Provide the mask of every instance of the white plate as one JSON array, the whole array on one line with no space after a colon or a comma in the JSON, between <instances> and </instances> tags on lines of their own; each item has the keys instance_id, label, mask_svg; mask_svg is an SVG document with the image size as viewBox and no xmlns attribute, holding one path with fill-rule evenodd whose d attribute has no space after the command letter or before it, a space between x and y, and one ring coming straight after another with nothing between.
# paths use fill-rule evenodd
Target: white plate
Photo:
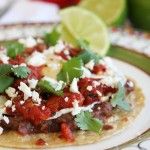
<instances>
[{"instance_id":1,"label":"white plate","mask_svg":"<svg viewBox=\"0 0 150 150\"><path fill-rule=\"evenodd\" d=\"M93 150L101 150L111 148L117 146L126 142L137 137L137 136L142 134L144 132L150 128L150 87L150 76L149 76L145 73L139 69L131 65L121 61L114 59L112 59L114 64L118 69L122 71L122 73L132 78L137 82L138 86L140 86L143 91L145 98L145 105L142 111L141 112L132 124L131 124L122 132L111 137L101 141L97 143L80 146L73 146L69 147L57 148L54 150Z\"/></svg>"}]
</instances>

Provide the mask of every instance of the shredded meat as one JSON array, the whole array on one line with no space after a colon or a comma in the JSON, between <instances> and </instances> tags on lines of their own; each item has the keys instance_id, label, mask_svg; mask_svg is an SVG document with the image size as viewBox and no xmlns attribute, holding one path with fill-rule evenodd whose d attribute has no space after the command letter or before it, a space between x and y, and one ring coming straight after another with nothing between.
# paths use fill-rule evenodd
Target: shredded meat
<instances>
[{"instance_id":1,"label":"shredded meat","mask_svg":"<svg viewBox=\"0 0 150 150\"><path fill-rule=\"evenodd\" d=\"M95 105L93 112L93 116L104 121L105 123L106 119L107 119L112 116L112 112L113 108L111 104L108 102L103 102L103 103Z\"/></svg>"}]
</instances>

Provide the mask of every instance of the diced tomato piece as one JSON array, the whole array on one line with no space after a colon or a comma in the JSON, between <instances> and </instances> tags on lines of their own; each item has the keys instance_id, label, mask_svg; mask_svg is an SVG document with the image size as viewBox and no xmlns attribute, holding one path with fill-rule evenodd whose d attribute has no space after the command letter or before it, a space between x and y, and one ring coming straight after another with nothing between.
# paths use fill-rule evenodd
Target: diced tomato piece
<instances>
[{"instance_id":1,"label":"diced tomato piece","mask_svg":"<svg viewBox=\"0 0 150 150\"><path fill-rule=\"evenodd\" d=\"M97 79L87 78L82 78L84 79L80 79L80 81L78 83L79 89L81 93L84 97L85 98L84 103L84 105L88 105L96 101L99 101L100 99L100 97L98 93L97 92L97 91L101 93L103 95L107 95L109 93L114 93L116 92L116 88L113 88L109 86L103 85L101 84L96 87L93 86L93 81L97 81ZM92 86L92 90L90 91L87 90L88 85L89 86ZM100 80L99 78L98 80Z\"/></svg>"},{"instance_id":2,"label":"diced tomato piece","mask_svg":"<svg viewBox=\"0 0 150 150\"><path fill-rule=\"evenodd\" d=\"M86 91L87 86L91 86L93 81L93 79L89 78L83 78L79 80L78 85L81 93L84 93L85 89Z\"/></svg>"},{"instance_id":3,"label":"diced tomato piece","mask_svg":"<svg viewBox=\"0 0 150 150\"><path fill-rule=\"evenodd\" d=\"M36 125L40 123L42 122L40 121L46 120L49 116L50 118L51 113L50 109L46 107L45 108L43 111L40 106L34 105L35 104L31 101L33 100L28 100L22 105L18 102L14 105L16 105L16 111L23 116L24 119L27 120L31 121L32 123Z\"/></svg>"},{"instance_id":4,"label":"diced tomato piece","mask_svg":"<svg viewBox=\"0 0 150 150\"><path fill-rule=\"evenodd\" d=\"M15 65L19 65L23 63L25 63L25 58L19 55L18 54L15 58L11 58L9 61L10 64Z\"/></svg>"},{"instance_id":5,"label":"diced tomato piece","mask_svg":"<svg viewBox=\"0 0 150 150\"><path fill-rule=\"evenodd\" d=\"M25 54L30 55L35 51L42 52L47 48L45 44L41 43L40 43L36 45L35 46L30 48L26 48L24 52Z\"/></svg>"},{"instance_id":6,"label":"diced tomato piece","mask_svg":"<svg viewBox=\"0 0 150 150\"><path fill-rule=\"evenodd\" d=\"M39 139L34 143L39 146L43 146L46 145L46 142L42 139L41 138Z\"/></svg>"},{"instance_id":7,"label":"diced tomato piece","mask_svg":"<svg viewBox=\"0 0 150 150\"><path fill-rule=\"evenodd\" d=\"M69 57L67 56L74 57L76 56L80 53L81 49L68 47L68 49L69 55L66 55L64 51L59 52L61 53L56 53L56 55L61 56L64 60L68 60Z\"/></svg>"},{"instance_id":8,"label":"diced tomato piece","mask_svg":"<svg viewBox=\"0 0 150 150\"><path fill-rule=\"evenodd\" d=\"M81 51L81 49L77 48L72 48L68 51L70 52L70 56L73 57L77 56Z\"/></svg>"},{"instance_id":9,"label":"diced tomato piece","mask_svg":"<svg viewBox=\"0 0 150 150\"><path fill-rule=\"evenodd\" d=\"M60 103L61 99L61 98L57 96L54 96L50 97L50 98L47 102L46 106L53 112L56 112L61 109Z\"/></svg>"},{"instance_id":10,"label":"diced tomato piece","mask_svg":"<svg viewBox=\"0 0 150 150\"><path fill-rule=\"evenodd\" d=\"M96 64L98 65L95 65L92 71L94 74L103 73L106 71L106 67L105 66L101 64Z\"/></svg>"},{"instance_id":11,"label":"diced tomato piece","mask_svg":"<svg viewBox=\"0 0 150 150\"><path fill-rule=\"evenodd\" d=\"M59 52L61 53L57 53L55 54L61 57L65 60L68 60L68 56L64 53L64 51Z\"/></svg>"},{"instance_id":12,"label":"diced tomato piece","mask_svg":"<svg viewBox=\"0 0 150 150\"><path fill-rule=\"evenodd\" d=\"M42 74L42 70L44 66L43 65L41 66L37 66L39 67L31 66L32 65L28 66L31 72L29 76L27 77L30 79L34 78L39 80L40 79L41 79L43 75Z\"/></svg>"},{"instance_id":13,"label":"diced tomato piece","mask_svg":"<svg viewBox=\"0 0 150 150\"><path fill-rule=\"evenodd\" d=\"M103 130L112 130L114 128L112 127L114 126L110 125L107 124L103 126Z\"/></svg>"},{"instance_id":14,"label":"diced tomato piece","mask_svg":"<svg viewBox=\"0 0 150 150\"><path fill-rule=\"evenodd\" d=\"M103 95L107 95L109 93L116 93L117 89L110 86L102 85L101 85L96 88L96 89L102 93Z\"/></svg>"},{"instance_id":15,"label":"diced tomato piece","mask_svg":"<svg viewBox=\"0 0 150 150\"><path fill-rule=\"evenodd\" d=\"M0 64L4 64L3 63L0 59Z\"/></svg>"},{"instance_id":16,"label":"diced tomato piece","mask_svg":"<svg viewBox=\"0 0 150 150\"><path fill-rule=\"evenodd\" d=\"M74 137L73 133L70 128L68 124L66 123L62 123L61 126L61 137L70 142L73 142L74 141Z\"/></svg>"},{"instance_id":17,"label":"diced tomato piece","mask_svg":"<svg viewBox=\"0 0 150 150\"><path fill-rule=\"evenodd\" d=\"M76 101L77 99L79 106L82 106L84 100L84 96L83 98L82 94L67 92L65 92L63 97L58 96L54 96L50 97L46 104L48 108L51 108L49 109L53 112L59 111L60 109L73 107L73 103L75 99ZM67 97L67 100L64 99Z\"/></svg>"}]
</instances>

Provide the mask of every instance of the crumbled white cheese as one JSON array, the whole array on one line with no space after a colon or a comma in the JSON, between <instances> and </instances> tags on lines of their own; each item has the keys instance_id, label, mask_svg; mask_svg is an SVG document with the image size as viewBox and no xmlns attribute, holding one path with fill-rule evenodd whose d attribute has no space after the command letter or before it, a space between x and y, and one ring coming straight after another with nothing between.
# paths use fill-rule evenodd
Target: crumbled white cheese
<instances>
[{"instance_id":1,"label":"crumbled white cheese","mask_svg":"<svg viewBox=\"0 0 150 150\"><path fill-rule=\"evenodd\" d=\"M92 84L95 88L100 85L100 82L96 81L93 81Z\"/></svg>"},{"instance_id":2,"label":"crumbled white cheese","mask_svg":"<svg viewBox=\"0 0 150 150\"><path fill-rule=\"evenodd\" d=\"M50 63L48 63L47 66L52 69L54 70L58 70L60 68L60 64L59 63L55 63L54 61L54 63L52 62Z\"/></svg>"},{"instance_id":3,"label":"crumbled white cheese","mask_svg":"<svg viewBox=\"0 0 150 150\"><path fill-rule=\"evenodd\" d=\"M64 85L64 82L60 80L61 81L58 81L55 87L55 91L58 91L62 89Z\"/></svg>"},{"instance_id":4,"label":"crumbled white cheese","mask_svg":"<svg viewBox=\"0 0 150 150\"><path fill-rule=\"evenodd\" d=\"M78 87L77 82L78 84L78 78L74 78L71 84L70 85L70 92L77 93L79 93Z\"/></svg>"},{"instance_id":5,"label":"crumbled white cheese","mask_svg":"<svg viewBox=\"0 0 150 150\"><path fill-rule=\"evenodd\" d=\"M22 106L25 102L26 101L20 101L20 103Z\"/></svg>"},{"instance_id":6,"label":"crumbled white cheese","mask_svg":"<svg viewBox=\"0 0 150 150\"><path fill-rule=\"evenodd\" d=\"M5 113L5 108L0 108L0 120L4 119L3 118L3 114Z\"/></svg>"},{"instance_id":7,"label":"crumbled white cheese","mask_svg":"<svg viewBox=\"0 0 150 150\"><path fill-rule=\"evenodd\" d=\"M128 81L127 83L129 86L130 87L134 87L134 83L132 81Z\"/></svg>"},{"instance_id":8,"label":"crumbled white cheese","mask_svg":"<svg viewBox=\"0 0 150 150\"><path fill-rule=\"evenodd\" d=\"M65 102L68 102L69 98L67 97L64 98Z\"/></svg>"},{"instance_id":9,"label":"crumbled white cheese","mask_svg":"<svg viewBox=\"0 0 150 150\"><path fill-rule=\"evenodd\" d=\"M15 98L18 94L18 92L16 92L16 89L11 87L10 87L5 90L5 91L7 95L11 98Z\"/></svg>"},{"instance_id":10,"label":"crumbled white cheese","mask_svg":"<svg viewBox=\"0 0 150 150\"><path fill-rule=\"evenodd\" d=\"M12 101L11 100L7 100L5 103L5 107L11 107L12 105Z\"/></svg>"},{"instance_id":11,"label":"crumbled white cheese","mask_svg":"<svg viewBox=\"0 0 150 150\"><path fill-rule=\"evenodd\" d=\"M9 118L7 116L3 116L3 120L7 123L5 124L9 124Z\"/></svg>"},{"instance_id":12,"label":"crumbled white cheese","mask_svg":"<svg viewBox=\"0 0 150 150\"><path fill-rule=\"evenodd\" d=\"M49 48L43 51L43 54L45 57L50 56L54 54L54 47L50 46Z\"/></svg>"},{"instance_id":13,"label":"crumbled white cheese","mask_svg":"<svg viewBox=\"0 0 150 150\"><path fill-rule=\"evenodd\" d=\"M85 88L89 91L92 91L93 87L91 86L87 86L87 88Z\"/></svg>"},{"instance_id":14,"label":"crumbled white cheese","mask_svg":"<svg viewBox=\"0 0 150 150\"><path fill-rule=\"evenodd\" d=\"M86 78L84 77L90 78L92 74L91 74L90 70L84 67L82 67L83 73L82 78Z\"/></svg>"},{"instance_id":15,"label":"crumbled white cheese","mask_svg":"<svg viewBox=\"0 0 150 150\"><path fill-rule=\"evenodd\" d=\"M110 95L106 95L108 96L102 96L101 99L102 102L108 101L110 97Z\"/></svg>"},{"instance_id":16,"label":"crumbled white cheese","mask_svg":"<svg viewBox=\"0 0 150 150\"><path fill-rule=\"evenodd\" d=\"M81 109L81 107L79 107L78 103L80 103L76 100L74 100L73 104L72 102L73 106L72 115L74 116L80 113Z\"/></svg>"},{"instance_id":17,"label":"crumbled white cheese","mask_svg":"<svg viewBox=\"0 0 150 150\"><path fill-rule=\"evenodd\" d=\"M111 123L115 122L120 118L116 115L115 115L111 117L107 120L107 123Z\"/></svg>"},{"instance_id":18,"label":"crumbled white cheese","mask_svg":"<svg viewBox=\"0 0 150 150\"><path fill-rule=\"evenodd\" d=\"M0 136L2 134L4 129L1 127L0 128Z\"/></svg>"},{"instance_id":19,"label":"crumbled white cheese","mask_svg":"<svg viewBox=\"0 0 150 150\"><path fill-rule=\"evenodd\" d=\"M24 67L28 66L24 63L19 64L21 65L13 65L13 68L16 68L20 66L26 66Z\"/></svg>"},{"instance_id":20,"label":"crumbled white cheese","mask_svg":"<svg viewBox=\"0 0 150 150\"><path fill-rule=\"evenodd\" d=\"M34 79L28 79L29 87L33 89L35 88L38 82L38 80Z\"/></svg>"},{"instance_id":21,"label":"crumbled white cheese","mask_svg":"<svg viewBox=\"0 0 150 150\"><path fill-rule=\"evenodd\" d=\"M69 55L69 50L66 49L63 51L65 55Z\"/></svg>"},{"instance_id":22,"label":"crumbled white cheese","mask_svg":"<svg viewBox=\"0 0 150 150\"><path fill-rule=\"evenodd\" d=\"M29 37L25 39L21 39L17 40L20 41L18 42L24 45L26 46L24 47L33 47L37 44L36 40L32 37Z\"/></svg>"},{"instance_id":23,"label":"crumbled white cheese","mask_svg":"<svg viewBox=\"0 0 150 150\"><path fill-rule=\"evenodd\" d=\"M86 65L85 63L85 67L91 70L93 70L93 68L95 64L94 60L90 60Z\"/></svg>"},{"instance_id":24,"label":"crumbled white cheese","mask_svg":"<svg viewBox=\"0 0 150 150\"><path fill-rule=\"evenodd\" d=\"M33 102L40 104L41 104L41 98L39 97L39 93L35 91L33 91L32 94L32 98Z\"/></svg>"},{"instance_id":25,"label":"crumbled white cheese","mask_svg":"<svg viewBox=\"0 0 150 150\"><path fill-rule=\"evenodd\" d=\"M59 40L57 44L55 45L54 50L56 53L59 53L66 48L66 47L63 41Z\"/></svg>"},{"instance_id":26,"label":"crumbled white cheese","mask_svg":"<svg viewBox=\"0 0 150 150\"><path fill-rule=\"evenodd\" d=\"M28 58L27 63L29 65L36 66L40 66L46 64L46 58L43 53L41 53L36 51L34 52L33 52L31 56Z\"/></svg>"},{"instance_id":27,"label":"crumbled white cheese","mask_svg":"<svg viewBox=\"0 0 150 150\"><path fill-rule=\"evenodd\" d=\"M9 57L6 55L2 53L0 53L0 59L4 64L8 64L9 62Z\"/></svg>"},{"instance_id":28,"label":"crumbled white cheese","mask_svg":"<svg viewBox=\"0 0 150 150\"><path fill-rule=\"evenodd\" d=\"M14 104L11 108L12 108L12 112L13 112L17 109L16 108Z\"/></svg>"},{"instance_id":29,"label":"crumbled white cheese","mask_svg":"<svg viewBox=\"0 0 150 150\"><path fill-rule=\"evenodd\" d=\"M100 107L96 108L99 110L102 108Z\"/></svg>"},{"instance_id":30,"label":"crumbled white cheese","mask_svg":"<svg viewBox=\"0 0 150 150\"><path fill-rule=\"evenodd\" d=\"M42 106L42 110L45 110L45 106Z\"/></svg>"},{"instance_id":31,"label":"crumbled white cheese","mask_svg":"<svg viewBox=\"0 0 150 150\"><path fill-rule=\"evenodd\" d=\"M70 60L71 58L71 56L67 55L67 59Z\"/></svg>"},{"instance_id":32,"label":"crumbled white cheese","mask_svg":"<svg viewBox=\"0 0 150 150\"><path fill-rule=\"evenodd\" d=\"M100 98L102 95L102 93L100 91L96 90L96 92Z\"/></svg>"},{"instance_id":33,"label":"crumbled white cheese","mask_svg":"<svg viewBox=\"0 0 150 150\"><path fill-rule=\"evenodd\" d=\"M101 84L108 86L115 87L117 85L118 81L114 80L116 79L111 77L111 76L105 76L107 77L103 77L100 81Z\"/></svg>"},{"instance_id":34,"label":"crumbled white cheese","mask_svg":"<svg viewBox=\"0 0 150 150\"><path fill-rule=\"evenodd\" d=\"M115 94L109 93L105 96L103 96L99 99L103 102L108 101L110 98L111 97L115 96L113 95Z\"/></svg>"},{"instance_id":35,"label":"crumbled white cheese","mask_svg":"<svg viewBox=\"0 0 150 150\"><path fill-rule=\"evenodd\" d=\"M41 38L37 38L37 43L44 43L44 42Z\"/></svg>"},{"instance_id":36,"label":"crumbled white cheese","mask_svg":"<svg viewBox=\"0 0 150 150\"><path fill-rule=\"evenodd\" d=\"M54 91L58 91L62 89L65 84L64 82L60 80L61 81L57 81L52 78L46 76L41 79L49 82L50 82L51 86L56 90Z\"/></svg>"},{"instance_id":37,"label":"crumbled white cheese","mask_svg":"<svg viewBox=\"0 0 150 150\"><path fill-rule=\"evenodd\" d=\"M24 100L26 100L33 95L32 94L30 87L28 87L25 83L21 82L20 81L20 86L17 88L24 93Z\"/></svg>"}]
</instances>

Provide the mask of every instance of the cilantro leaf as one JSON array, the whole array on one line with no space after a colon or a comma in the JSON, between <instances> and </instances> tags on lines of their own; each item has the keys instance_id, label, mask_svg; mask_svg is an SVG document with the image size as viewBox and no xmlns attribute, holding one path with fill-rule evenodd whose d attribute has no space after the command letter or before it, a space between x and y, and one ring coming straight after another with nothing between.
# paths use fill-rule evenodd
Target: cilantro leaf
<instances>
[{"instance_id":1,"label":"cilantro leaf","mask_svg":"<svg viewBox=\"0 0 150 150\"><path fill-rule=\"evenodd\" d=\"M14 78L13 77L5 76L0 76L0 93L3 93L10 85L11 87L12 82L13 84Z\"/></svg>"},{"instance_id":2,"label":"cilantro leaf","mask_svg":"<svg viewBox=\"0 0 150 150\"><path fill-rule=\"evenodd\" d=\"M100 130L101 132L103 126L103 122L100 120L92 117L91 113L87 111L83 112L83 110L80 114L76 115L76 116L75 120L78 127L82 130L86 130L93 131L99 133L100 133Z\"/></svg>"},{"instance_id":3,"label":"cilantro leaf","mask_svg":"<svg viewBox=\"0 0 150 150\"><path fill-rule=\"evenodd\" d=\"M12 65L6 64L0 64L0 76L6 75L12 72L11 67L12 69Z\"/></svg>"},{"instance_id":4,"label":"cilantro leaf","mask_svg":"<svg viewBox=\"0 0 150 150\"><path fill-rule=\"evenodd\" d=\"M83 67L83 63L81 59L76 57L75 57L70 60L64 63L61 70L57 76L57 80L61 80L68 83L69 82L71 82L74 78L78 78L82 76L83 72L82 67Z\"/></svg>"},{"instance_id":5,"label":"cilantro leaf","mask_svg":"<svg viewBox=\"0 0 150 150\"><path fill-rule=\"evenodd\" d=\"M30 70L25 66L19 66L15 68L12 68L12 70L15 76L17 76L19 78L26 78L30 72Z\"/></svg>"},{"instance_id":6,"label":"cilantro leaf","mask_svg":"<svg viewBox=\"0 0 150 150\"><path fill-rule=\"evenodd\" d=\"M55 89L51 84L51 83L45 80L41 80L38 82L38 86L41 87L39 88L45 92L50 93L52 93L56 95L61 96L63 95L63 90L60 90L56 91Z\"/></svg>"},{"instance_id":7,"label":"cilantro leaf","mask_svg":"<svg viewBox=\"0 0 150 150\"><path fill-rule=\"evenodd\" d=\"M78 57L83 60L84 64L88 63L90 60L94 60L96 64L97 62L98 64L98 62L100 58L97 54L91 51L86 50L82 51L81 53L79 53Z\"/></svg>"},{"instance_id":8,"label":"cilantro leaf","mask_svg":"<svg viewBox=\"0 0 150 150\"><path fill-rule=\"evenodd\" d=\"M53 32L47 33L45 34L44 38L44 42L48 45L56 45L57 41L59 40L60 34L56 29L55 27L52 31Z\"/></svg>"},{"instance_id":9,"label":"cilantro leaf","mask_svg":"<svg viewBox=\"0 0 150 150\"><path fill-rule=\"evenodd\" d=\"M89 46L89 43L85 40L80 39L79 41L78 39L78 43L79 47L84 51L80 51L82 52L77 56L81 59L82 59L85 64L89 62L89 61L93 59L95 62L95 63L99 63L98 62L101 57L97 54L92 51Z\"/></svg>"},{"instance_id":10,"label":"cilantro leaf","mask_svg":"<svg viewBox=\"0 0 150 150\"><path fill-rule=\"evenodd\" d=\"M7 55L12 58L14 58L18 55L22 53L24 50L24 45L16 41L12 41L5 43L5 44L7 51Z\"/></svg>"},{"instance_id":11,"label":"cilantro leaf","mask_svg":"<svg viewBox=\"0 0 150 150\"><path fill-rule=\"evenodd\" d=\"M127 111L130 111L131 107L130 109L130 106L125 99L125 89L119 81L118 86L118 91L111 101L112 106L114 107L118 106L123 109Z\"/></svg>"}]
</instances>

